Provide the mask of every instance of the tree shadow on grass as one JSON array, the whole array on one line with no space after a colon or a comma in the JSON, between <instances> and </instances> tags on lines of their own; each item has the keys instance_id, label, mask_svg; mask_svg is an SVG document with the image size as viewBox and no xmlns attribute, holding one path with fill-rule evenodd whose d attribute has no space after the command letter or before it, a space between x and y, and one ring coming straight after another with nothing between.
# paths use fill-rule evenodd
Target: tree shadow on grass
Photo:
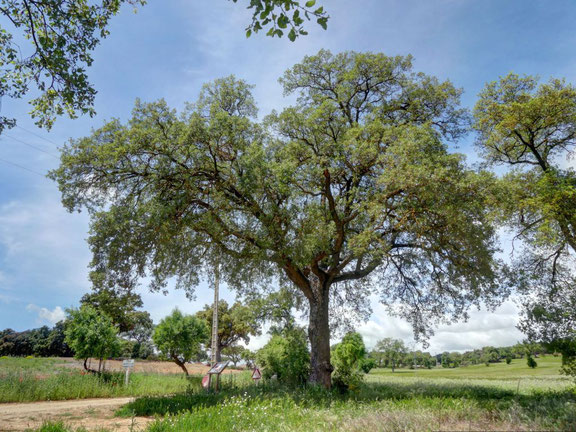
<instances>
[{"instance_id":1,"label":"tree shadow on grass","mask_svg":"<svg viewBox=\"0 0 576 432\"><path fill-rule=\"evenodd\" d=\"M456 409L464 401L492 416L501 416L512 412L515 418L542 421L546 424L553 424L563 428L576 424L576 394L575 390L549 391L535 391L529 394L518 394L512 390L493 386L464 383L435 383L431 382L397 383L366 383L354 391L344 394L315 387L290 388L274 383L256 386L234 387L225 388L217 394L198 390L166 397L142 397L124 406L117 414L121 416L147 416L173 414L207 408L234 401L244 403L248 406L274 400L297 407L311 409L328 409L341 404L362 405L385 403L388 407L397 405L400 409Z\"/></svg>"}]
</instances>

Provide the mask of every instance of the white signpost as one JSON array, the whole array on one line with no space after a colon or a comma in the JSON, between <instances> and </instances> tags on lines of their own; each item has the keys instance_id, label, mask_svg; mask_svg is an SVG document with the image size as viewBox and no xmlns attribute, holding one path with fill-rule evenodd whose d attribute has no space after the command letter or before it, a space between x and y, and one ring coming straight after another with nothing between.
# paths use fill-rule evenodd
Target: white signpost
<instances>
[{"instance_id":1,"label":"white signpost","mask_svg":"<svg viewBox=\"0 0 576 432\"><path fill-rule=\"evenodd\" d=\"M134 366L135 362L134 359L125 359L124 361L123 359L122 365L126 372L125 379L125 386L127 386L129 382L129 379L130 371Z\"/></svg>"}]
</instances>

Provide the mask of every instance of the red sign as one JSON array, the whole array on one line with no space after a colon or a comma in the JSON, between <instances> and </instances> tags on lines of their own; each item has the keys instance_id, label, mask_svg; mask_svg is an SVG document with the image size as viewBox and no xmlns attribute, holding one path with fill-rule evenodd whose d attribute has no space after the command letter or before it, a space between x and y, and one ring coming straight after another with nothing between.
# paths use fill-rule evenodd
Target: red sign
<instances>
[{"instance_id":1,"label":"red sign","mask_svg":"<svg viewBox=\"0 0 576 432\"><path fill-rule=\"evenodd\" d=\"M262 377L260 370L257 368L255 368L252 374L252 379L255 380L260 380Z\"/></svg>"},{"instance_id":2,"label":"red sign","mask_svg":"<svg viewBox=\"0 0 576 432\"><path fill-rule=\"evenodd\" d=\"M205 375L202 380L202 387L206 389L209 388L210 380L210 379L209 375Z\"/></svg>"}]
</instances>

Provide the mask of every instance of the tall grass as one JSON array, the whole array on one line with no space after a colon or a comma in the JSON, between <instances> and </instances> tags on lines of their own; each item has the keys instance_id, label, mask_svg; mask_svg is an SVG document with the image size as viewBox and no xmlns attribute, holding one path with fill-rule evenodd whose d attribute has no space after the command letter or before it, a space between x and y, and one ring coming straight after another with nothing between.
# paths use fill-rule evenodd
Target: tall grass
<instances>
[{"instance_id":1,"label":"tall grass","mask_svg":"<svg viewBox=\"0 0 576 432\"><path fill-rule=\"evenodd\" d=\"M313 387L292 389L276 385L268 385L225 388L221 393L192 392L172 397L152 397L140 398L122 408L117 414L144 416L160 415L168 417L158 420L149 427L149 431L187 431L234 430L239 431L262 430L319 431L344 430L436 430L454 426L458 429L482 428L489 424L498 429L533 430L574 430L576 423L576 393L572 389L557 390L527 390L520 392L492 383L488 385L473 385L462 382L423 382L402 383L392 382L366 383L355 392L342 394Z\"/></svg>"},{"instance_id":2,"label":"tall grass","mask_svg":"<svg viewBox=\"0 0 576 432\"><path fill-rule=\"evenodd\" d=\"M371 430L384 431L420 431L455 430L576 431L576 390L571 380L551 372L552 365L541 370L541 375L531 373L523 374L524 365L519 363L509 370L514 372L507 377L505 365L470 367L451 375L451 371L441 370L407 374L377 371L368 375L365 383L351 393L344 394L315 387L288 388L272 382L255 385L251 382L249 372L222 378L222 392L212 394L202 390L196 385L171 396L148 396L139 398L123 407L116 414L120 416L157 416L156 420L147 426L147 432L230 431L284 431L307 432L347 431L357 432ZM75 430L60 424L46 424L47 429L40 432L71 432ZM493 371L486 379L482 367ZM468 369L468 376L461 371Z\"/></svg>"},{"instance_id":3,"label":"tall grass","mask_svg":"<svg viewBox=\"0 0 576 432\"><path fill-rule=\"evenodd\" d=\"M171 394L185 391L189 386L199 386L200 377L193 377L189 379L179 375L131 374L129 384L124 386L124 374L120 372L112 373L108 372L100 376L75 370L73 371L65 371L45 376L40 376L30 372L10 372L0 377L0 402L22 402L111 397Z\"/></svg>"}]
</instances>

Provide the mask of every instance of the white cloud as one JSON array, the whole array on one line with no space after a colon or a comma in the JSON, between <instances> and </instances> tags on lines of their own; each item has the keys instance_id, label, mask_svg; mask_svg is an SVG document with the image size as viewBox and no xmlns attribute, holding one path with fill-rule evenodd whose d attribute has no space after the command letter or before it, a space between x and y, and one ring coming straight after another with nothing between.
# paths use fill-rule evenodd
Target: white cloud
<instances>
[{"instance_id":1,"label":"white cloud","mask_svg":"<svg viewBox=\"0 0 576 432\"><path fill-rule=\"evenodd\" d=\"M425 349L434 354L446 351L464 351L476 349L485 346L507 346L515 344L523 339L523 335L516 327L519 312L513 301L509 299L493 312L482 310L474 310L470 312L470 317L468 321L441 325L435 330L435 334L429 339L429 347ZM363 337L368 348L372 348L378 340L388 337L401 339L410 347L414 349L422 349L421 345L415 344L411 326L406 320L389 315L383 305L373 303L374 313L369 321L358 327L358 331Z\"/></svg>"},{"instance_id":2,"label":"white cloud","mask_svg":"<svg viewBox=\"0 0 576 432\"><path fill-rule=\"evenodd\" d=\"M53 310L43 307L38 306L33 304L29 304L26 308L27 311L37 313L38 316L37 321L40 324L46 324L53 325L60 321L64 319L66 315L64 311L60 306L56 306Z\"/></svg>"}]
</instances>

